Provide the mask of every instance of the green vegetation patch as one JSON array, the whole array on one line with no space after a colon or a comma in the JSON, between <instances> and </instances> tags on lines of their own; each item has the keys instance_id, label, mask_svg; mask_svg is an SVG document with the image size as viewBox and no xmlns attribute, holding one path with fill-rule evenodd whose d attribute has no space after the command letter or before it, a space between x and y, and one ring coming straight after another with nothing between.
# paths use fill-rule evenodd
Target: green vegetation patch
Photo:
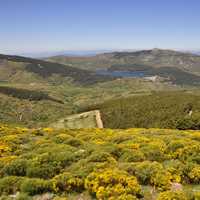
<instances>
[{"instance_id":1,"label":"green vegetation patch","mask_svg":"<svg viewBox=\"0 0 200 200\"><path fill-rule=\"evenodd\" d=\"M192 93L180 92L155 92L150 95L142 96L136 96L125 98L116 99L108 101L102 104L91 106L82 110L90 110L97 109L101 111L102 118L104 127L111 128L121 128L142 127L149 128L153 127L162 128L167 128L190 129L200 129L200 97Z\"/></svg>"},{"instance_id":2,"label":"green vegetation patch","mask_svg":"<svg viewBox=\"0 0 200 200\"><path fill-rule=\"evenodd\" d=\"M49 100L54 101L59 103L63 103L63 102L58 100L51 97L46 93L41 91L37 91L24 89L11 87L4 86L0 86L0 93L4 94L21 99L27 99L33 101Z\"/></svg>"}]
</instances>

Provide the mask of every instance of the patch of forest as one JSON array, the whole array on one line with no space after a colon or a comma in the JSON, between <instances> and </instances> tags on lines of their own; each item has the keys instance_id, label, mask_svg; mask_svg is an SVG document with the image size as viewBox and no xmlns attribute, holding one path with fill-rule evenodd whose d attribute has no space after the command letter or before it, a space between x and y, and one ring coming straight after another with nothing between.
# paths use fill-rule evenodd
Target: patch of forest
<instances>
[{"instance_id":1,"label":"patch of forest","mask_svg":"<svg viewBox=\"0 0 200 200\"><path fill-rule=\"evenodd\" d=\"M96 109L100 110L104 126L108 128L122 128L141 127L150 128L154 127L161 128L189 129L200 129L200 96L195 95L191 93L177 92L156 92L150 95L140 96L132 96L132 97L116 99L107 101L101 104L90 106L81 110L86 111Z\"/></svg>"},{"instance_id":2,"label":"patch of forest","mask_svg":"<svg viewBox=\"0 0 200 200\"><path fill-rule=\"evenodd\" d=\"M42 91L31 90L19 88L10 87L4 86L0 86L0 93L14 97L20 99L26 99L32 101L36 101L47 100L54 101L58 103L63 103L63 102L59 100L49 96L49 94Z\"/></svg>"}]
</instances>

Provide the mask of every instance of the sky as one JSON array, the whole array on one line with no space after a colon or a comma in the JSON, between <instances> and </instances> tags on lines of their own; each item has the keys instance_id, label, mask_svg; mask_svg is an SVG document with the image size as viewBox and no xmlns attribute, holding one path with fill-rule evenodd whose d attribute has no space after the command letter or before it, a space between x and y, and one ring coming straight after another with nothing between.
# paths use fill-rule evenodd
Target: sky
<instances>
[{"instance_id":1,"label":"sky","mask_svg":"<svg viewBox=\"0 0 200 200\"><path fill-rule=\"evenodd\" d=\"M83 50L136 49L165 48L163 49L182 49L186 50L193 49L200 49L200 0L0 0L0 53L9 53L42 52L70 50L77 51Z\"/></svg>"}]
</instances>

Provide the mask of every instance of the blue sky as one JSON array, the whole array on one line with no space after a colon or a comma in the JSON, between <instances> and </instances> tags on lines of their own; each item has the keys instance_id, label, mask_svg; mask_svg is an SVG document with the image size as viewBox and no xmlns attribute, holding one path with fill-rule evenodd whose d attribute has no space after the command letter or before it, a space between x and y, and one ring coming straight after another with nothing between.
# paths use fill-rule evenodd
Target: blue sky
<instances>
[{"instance_id":1,"label":"blue sky","mask_svg":"<svg viewBox=\"0 0 200 200\"><path fill-rule=\"evenodd\" d=\"M49 51L74 50L113 49L140 49L155 48L200 49L200 0L0 0L0 53L40 52Z\"/></svg>"}]
</instances>

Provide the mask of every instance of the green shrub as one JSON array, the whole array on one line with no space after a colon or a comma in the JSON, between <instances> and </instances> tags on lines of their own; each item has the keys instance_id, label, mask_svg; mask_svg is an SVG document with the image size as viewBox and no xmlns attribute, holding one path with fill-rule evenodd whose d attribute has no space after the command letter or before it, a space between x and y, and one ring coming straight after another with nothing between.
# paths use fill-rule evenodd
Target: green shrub
<instances>
[{"instance_id":1,"label":"green shrub","mask_svg":"<svg viewBox=\"0 0 200 200\"><path fill-rule=\"evenodd\" d=\"M29 164L27 168L27 176L33 178L42 178L44 179L51 178L60 172L60 171L62 167L62 162L64 162L64 160L68 159L68 156L64 157L64 154L58 153L59 154L47 152L40 155L32 160L29 161Z\"/></svg>"},{"instance_id":2,"label":"green shrub","mask_svg":"<svg viewBox=\"0 0 200 200\"><path fill-rule=\"evenodd\" d=\"M47 180L32 178L34 179L26 179L22 182L21 187L21 191L30 195L43 194L41 193L50 192L54 189L53 188L51 181L47 181Z\"/></svg>"},{"instance_id":3,"label":"green shrub","mask_svg":"<svg viewBox=\"0 0 200 200\"><path fill-rule=\"evenodd\" d=\"M71 163L76 161L79 160L80 156L79 152L78 154L78 149L71 147L68 145L60 145L52 143L51 144L51 146L49 146L50 144L47 143L46 145L40 147L40 151L36 153L39 154L30 162L35 164L32 164L37 166L37 165L42 167L44 165L49 164L55 166L64 168L65 167L70 165Z\"/></svg>"},{"instance_id":4,"label":"green shrub","mask_svg":"<svg viewBox=\"0 0 200 200\"><path fill-rule=\"evenodd\" d=\"M125 150L122 154L120 158L120 161L125 162L140 162L145 160L145 156L144 156L143 152L142 152L139 150Z\"/></svg>"},{"instance_id":5,"label":"green shrub","mask_svg":"<svg viewBox=\"0 0 200 200\"><path fill-rule=\"evenodd\" d=\"M27 176L31 178L40 178L47 179L52 177L58 173L59 173L60 169L59 167L52 165L51 164L51 163L48 164L43 165L45 164L41 165L43 166L37 165L33 166L35 165L30 166L27 170Z\"/></svg>"},{"instance_id":6,"label":"green shrub","mask_svg":"<svg viewBox=\"0 0 200 200\"><path fill-rule=\"evenodd\" d=\"M112 157L116 158L116 159L120 157L122 153L121 148L117 145L113 143L109 142L106 142L106 143L99 146L99 150L103 151L104 152L109 153Z\"/></svg>"},{"instance_id":7,"label":"green shrub","mask_svg":"<svg viewBox=\"0 0 200 200\"><path fill-rule=\"evenodd\" d=\"M135 167L135 175L140 183L141 184L148 185L146 184L151 184L151 178L155 176L156 173L163 170L163 168L161 164L157 162L143 161L145 162L138 163Z\"/></svg>"},{"instance_id":8,"label":"green shrub","mask_svg":"<svg viewBox=\"0 0 200 200\"><path fill-rule=\"evenodd\" d=\"M94 152L89 156L87 160L89 161L87 162L116 162L114 158L108 153L99 151L96 151Z\"/></svg>"},{"instance_id":9,"label":"green shrub","mask_svg":"<svg viewBox=\"0 0 200 200\"><path fill-rule=\"evenodd\" d=\"M146 159L150 160L151 161L156 161L160 162L165 160L166 158L165 153L164 155L164 150L160 148L156 143L156 145L152 144L148 144L144 146L144 148L143 146L141 150L144 154Z\"/></svg>"},{"instance_id":10,"label":"green shrub","mask_svg":"<svg viewBox=\"0 0 200 200\"><path fill-rule=\"evenodd\" d=\"M78 162L74 163L69 169L71 173L77 176L82 178L83 179L87 177L92 171L100 169L103 169L107 167L115 166L116 163L102 162L88 162L87 159L83 159Z\"/></svg>"},{"instance_id":11,"label":"green shrub","mask_svg":"<svg viewBox=\"0 0 200 200\"><path fill-rule=\"evenodd\" d=\"M21 189L20 188L20 187L24 179L24 178L13 176L6 176L8 177L1 178L0 181L0 195L5 194L14 194Z\"/></svg>"},{"instance_id":12,"label":"green shrub","mask_svg":"<svg viewBox=\"0 0 200 200\"><path fill-rule=\"evenodd\" d=\"M195 130L199 130L200 128L200 115L199 113L191 116L184 117L183 119L179 119L177 122L176 128L182 130L188 130L190 129Z\"/></svg>"},{"instance_id":13,"label":"green shrub","mask_svg":"<svg viewBox=\"0 0 200 200\"><path fill-rule=\"evenodd\" d=\"M65 139L64 143L72 146L77 147L81 146L83 144L82 141L76 138L70 138L66 140Z\"/></svg>"},{"instance_id":14,"label":"green shrub","mask_svg":"<svg viewBox=\"0 0 200 200\"><path fill-rule=\"evenodd\" d=\"M27 161L27 160L22 159L19 159L15 160L4 167L4 170L3 170L5 174L13 176L24 176L26 175Z\"/></svg>"}]
</instances>

